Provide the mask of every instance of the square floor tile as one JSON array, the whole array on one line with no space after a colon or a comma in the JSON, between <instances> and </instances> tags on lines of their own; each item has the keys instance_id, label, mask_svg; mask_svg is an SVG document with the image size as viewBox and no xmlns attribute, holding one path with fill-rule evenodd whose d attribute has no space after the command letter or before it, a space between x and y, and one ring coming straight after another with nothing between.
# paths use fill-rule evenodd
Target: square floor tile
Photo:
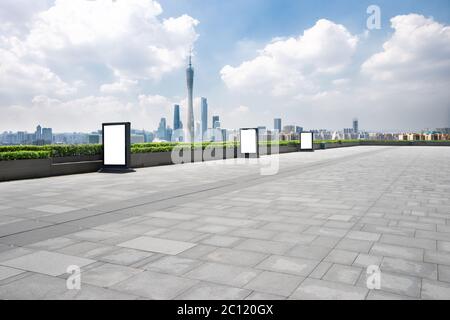
<instances>
[{"instance_id":1,"label":"square floor tile","mask_svg":"<svg viewBox=\"0 0 450 320\"><path fill-rule=\"evenodd\" d=\"M141 250L166 254L175 255L182 252L195 246L197 244L187 242L156 238L143 236L137 238L118 244L118 246Z\"/></svg>"},{"instance_id":2,"label":"square floor tile","mask_svg":"<svg viewBox=\"0 0 450 320\"><path fill-rule=\"evenodd\" d=\"M253 290L287 297L291 294L304 279L304 277L302 277L280 273L272 272L268 271L264 271L246 285L245 288Z\"/></svg>"},{"instance_id":3,"label":"square floor tile","mask_svg":"<svg viewBox=\"0 0 450 320\"><path fill-rule=\"evenodd\" d=\"M126 293L133 294L152 299L173 299L186 290L198 283L198 281L165 274L149 271L145 271L133 277L114 285L112 288L121 292Z\"/></svg>"},{"instance_id":4,"label":"square floor tile","mask_svg":"<svg viewBox=\"0 0 450 320\"><path fill-rule=\"evenodd\" d=\"M127 279L144 271L128 267L111 264L107 263L98 267L90 269L84 272L82 272L81 277L82 282L88 283L94 285L102 287L108 287Z\"/></svg>"},{"instance_id":5,"label":"square floor tile","mask_svg":"<svg viewBox=\"0 0 450 320\"><path fill-rule=\"evenodd\" d=\"M58 276L67 273L67 268L71 265L75 265L81 268L82 267L95 262L94 260L88 259L57 253L45 251L39 251L10 260L4 261L0 263L2 265L23 270L35 272L53 276Z\"/></svg>"}]
</instances>

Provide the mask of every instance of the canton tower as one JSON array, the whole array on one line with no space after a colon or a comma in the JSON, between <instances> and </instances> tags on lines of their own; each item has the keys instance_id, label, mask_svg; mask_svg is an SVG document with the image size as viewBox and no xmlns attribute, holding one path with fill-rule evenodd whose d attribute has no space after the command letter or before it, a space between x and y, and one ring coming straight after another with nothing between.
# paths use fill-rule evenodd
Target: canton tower
<instances>
[{"instance_id":1,"label":"canton tower","mask_svg":"<svg viewBox=\"0 0 450 320\"><path fill-rule=\"evenodd\" d=\"M191 54L189 57L189 64L187 69L186 70L186 76L188 92L188 102L187 123L187 136L188 142L194 142L194 124L193 103L193 87L194 71L192 67Z\"/></svg>"}]
</instances>

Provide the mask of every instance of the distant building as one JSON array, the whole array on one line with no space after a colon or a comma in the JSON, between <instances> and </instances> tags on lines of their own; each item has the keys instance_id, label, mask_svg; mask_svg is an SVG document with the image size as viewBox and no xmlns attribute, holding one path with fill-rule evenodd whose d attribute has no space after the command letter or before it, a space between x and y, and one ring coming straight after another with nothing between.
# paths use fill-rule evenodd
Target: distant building
<instances>
[{"instance_id":1,"label":"distant building","mask_svg":"<svg viewBox=\"0 0 450 320\"><path fill-rule=\"evenodd\" d=\"M88 143L91 144L99 144L101 142L100 139L100 135L98 134L89 134L88 139Z\"/></svg>"},{"instance_id":2,"label":"distant building","mask_svg":"<svg viewBox=\"0 0 450 320\"><path fill-rule=\"evenodd\" d=\"M289 134L290 133L294 133L295 131L295 126L293 125L287 125L283 127L283 133Z\"/></svg>"},{"instance_id":3,"label":"distant building","mask_svg":"<svg viewBox=\"0 0 450 320\"><path fill-rule=\"evenodd\" d=\"M358 120L359 119L355 118L353 120L353 131L354 133L358 133L359 131L359 125Z\"/></svg>"},{"instance_id":4,"label":"distant building","mask_svg":"<svg viewBox=\"0 0 450 320\"><path fill-rule=\"evenodd\" d=\"M167 136L166 127L166 118L162 117L160 120L159 126L157 132L157 138L161 140L166 140L166 134Z\"/></svg>"},{"instance_id":5,"label":"distant building","mask_svg":"<svg viewBox=\"0 0 450 320\"><path fill-rule=\"evenodd\" d=\"M297 126L295 128L295 133L299 134L303 132L303 127Z\"/></svg>"},{"instance_id":6,"label":"distant building","mask_svg":"<svg viewBox=\"0 0 450 320\"><path fill-rule=\"evenodd\" d=\"M282 123L281 118L275 118L274 121L274 130L280 132L281 132L282 127Z\"/></svg>"},{"instance_id":7,"label":"distant building","mask_svg":"<svg viewBox=\"0 0 450 320\"><path fill-rule=\"evenodd\" d=\"M192 57L190 54L189 58L189 62L188 67L186 70L186 76L188 92L188 99L187 122L187 136L188 142L194 142L194 124L193 101L193 90L194 74L194 70L192 67Z\"/></svg>"},{"instance_id":8,"label":"distant building","mask_svg":"<svg viewBox=\"0 0 450 320\"><path fill-rule=\"evenodd\" d=\"M220 128L220 120L219 116L213 116L212 119L213 129Z\"/></svg>"},{"instance_id":9,"label":"distant building","mask_svg":"<svg viewBox=\"0 0 450 320\"><path fill-rule=\"evenodd\" d=\"M45 145L46 144L52 144L53 140L52 128L43 128L42 131L42 139Z\"/></svg>"},{"instance_id":10,"label":"distant building","mask_svg":"<svg viewBox=\"0 0 450 320\"><path fill-rule=\"evenodd\" d=\"M201 130L202 136L204 136L206 131L208 128L208 120L207 122L208 114L208 106L207 99L203 97L201 99Z\"/></svg>"},{"instance_id":11,"label":"distant building","mask_svg":"<svg viewBox=\"0 0 450 320\"><path fill-rule=\"evenodd\" d=\"M35 140L41 140L42 138L42 130L40 125L39 124L36 128L35 135Z\"/></svg>"},{"instance_id":12,"label":"distant building","mask_svg":"<svg viewBox=\"0 0 450 320\"><path fill-rule=\"evenodd\" d=\"M180 106L176 104L174 106L174 111L173 126L174 130L177 130L181 128L180 111Z\"/></svg>"},{"instance_id":13,"label":"distant building","mask_svg":"<svg viewBox=\"0 0 450 320\"><path fill-rule=\"evenodd\" d=\"M133 134L130 136L130 140L131 144L139 143L143 143L145 142L145 138L144 135L140 134Z\"/></svg>"}]
</instances>

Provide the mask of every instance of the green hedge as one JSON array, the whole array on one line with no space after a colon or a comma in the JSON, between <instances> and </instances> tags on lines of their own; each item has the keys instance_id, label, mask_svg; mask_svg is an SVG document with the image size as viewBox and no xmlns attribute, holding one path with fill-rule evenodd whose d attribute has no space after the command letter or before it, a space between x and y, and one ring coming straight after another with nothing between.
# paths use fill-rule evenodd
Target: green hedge
<instances>
[{"instance_id":1,"label":"green hedge","mask_svg":"<svg viewBox=\"0 0 450 320\"><path fill-rule=\"evenodd\" d=\"M50 157L50 152L48 151L12 151L10 152L0 152L0 161L11 160L32 159L45 159Z\"/></svg>"}]
</instances>

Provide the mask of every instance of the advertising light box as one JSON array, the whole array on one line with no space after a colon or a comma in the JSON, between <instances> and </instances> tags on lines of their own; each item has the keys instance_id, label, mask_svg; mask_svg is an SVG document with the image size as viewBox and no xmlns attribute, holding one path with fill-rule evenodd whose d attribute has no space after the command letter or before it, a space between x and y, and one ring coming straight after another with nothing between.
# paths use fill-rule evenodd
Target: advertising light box
<instances>
[{"instance_id":1,"label":"advertising light box","mask_svg":"<svg viewBox=\"0 0 450 320\"><path fill-rule=\"evenodd\" d=\"M313 133L311 132L302 132L301 134L300 141L300 150L311 151L313 151Z\"/></svg>"},{"instance_id":2,"label":"advertising light box","mask_svg":"<svg viewBox=\"0 0 450 320\"><path fill-rule=\"evenodd\" d=\"M258 134L257 129L251 128L253 129L241 129L240 132L240 149L242 154L258 154Z\"/></svg>"},{"instance_id":3,"label":"advertising light box","mask_svg":"<svg viewBox=\"0 0 450 320\"><path fill-rule=\"evenodd\" d=\"M130 155L130 123L105 123L102 125L103 131L102 138L103 136L103 163L104 167L119 168L124 168L128 167L129 163Z\"/></svg>"}]
</instances>

